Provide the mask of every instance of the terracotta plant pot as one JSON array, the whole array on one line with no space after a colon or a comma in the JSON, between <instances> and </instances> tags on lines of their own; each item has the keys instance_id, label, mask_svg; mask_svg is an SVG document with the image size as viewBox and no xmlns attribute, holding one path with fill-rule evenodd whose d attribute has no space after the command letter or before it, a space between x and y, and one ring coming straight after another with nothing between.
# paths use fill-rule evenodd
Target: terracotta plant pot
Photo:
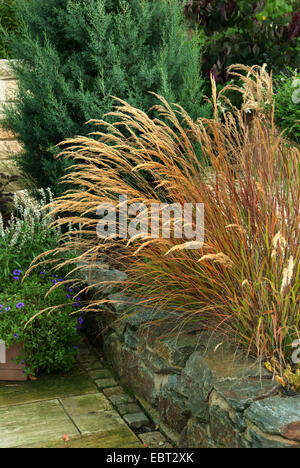
<instances>
[{"instance_id":1,"label":"terracotta plant pot","mask_svg":"<svg viewBox=\"0 0 300 468\"><path fill-rule=\"evenodd\" d=\"M18 344L14 345L7 349L6 348L4 342L0 340L0 381L24 381L28 379L24 372L25 366L24 364L16 364L15 360L19 355L23 353L23 344Z\"/></svg>"}]
</instances>

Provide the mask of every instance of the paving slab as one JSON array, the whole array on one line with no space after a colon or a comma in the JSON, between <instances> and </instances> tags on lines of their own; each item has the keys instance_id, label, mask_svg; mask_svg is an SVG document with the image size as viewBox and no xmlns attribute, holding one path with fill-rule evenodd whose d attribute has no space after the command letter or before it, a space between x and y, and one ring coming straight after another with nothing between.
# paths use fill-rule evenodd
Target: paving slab
<instances>
[{"instance_id":1,"label":"paving slab","mask_svg":"<svg viewBox=\"0 0 300 468\"><path fill-rule=\"evenodd\" d=\"M66 412L79 430L81 434L89 434L105 432L120 428L127 425L120 416L113 408L105 396L99 393L95 393L95 394L79 396L61 399L61 402Z\"/></svg>"},{"instance_id":2,"label":"paving slab","mask_svg":"<svg viewBox=\"0 0 300 468\"><path fill-rule=\"evenodd\" d=\"M19 448L142 448L144 447L141 442L133 432L126 427L122 427L114 430L88 436L77 436L67 441L62 440L62 439L40 444L27 445Z\"/></svg>"},{"instance_id":3,"label":"paving slab","mask_svg":"<svg viewBox=\"0 0 300 468\"><path fill-rule=\"evenodd\" d=\"M0 448L10 448L29 445L36 443L45 443L50 440L61 439L64 434L68 434L69 438L80 435L77 429L65 412L58 399L51 400L27 404L24 405L10 406L6 408L0 408Z\"/></svg>"},{"instance_id":4,"label":"paving slab","mask_svg":"<svg viewBox=\"0 0 300 468\"><path fill-rule=\"evenodd\" d=\"M0 382L0 408L6 406L38 401L47 400L68 396L93 393L97 392L97 388L92 381L87 375L84 370L79 367L68 373L62 374L52 374L39 377L37 381L17 382Z\"/></svg>"}]
</instances>

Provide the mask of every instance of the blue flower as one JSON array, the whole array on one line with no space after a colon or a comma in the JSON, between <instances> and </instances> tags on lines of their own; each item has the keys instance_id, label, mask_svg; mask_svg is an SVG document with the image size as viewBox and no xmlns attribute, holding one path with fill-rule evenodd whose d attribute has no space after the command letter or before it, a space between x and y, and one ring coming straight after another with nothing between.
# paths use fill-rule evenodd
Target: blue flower
<instances>
[{"instance_id":1,"label":"blue flower","mask_svg":"<svg viewBox=\"0 0 300 468\"><path fill-rule=\"evenodd\" d=\"M4 308L3 307L3 305L0 305L0 309Z\"/></svg>"},{"instance_id":2,"label":"blue flower","mask_svg":"<svg viewBox=\"0 0 300 468\"><path fill-rule=\"evenodd\" d=\"M41 275L45 275L46 274L45 271L41 271L40 273Z\"/></svg>"},{"instance_id":3,"label":"blue flower","mask_svg":"<svg viewBox=\"0 0 300 468\"><path fill-rule=\"evenodd\" d=\"M17 339L18 338L18 334L14 334L14 338Z\"/></svg>"},{"instance_id":4,"label":"blue flower","mask_svg":"<svg viewBox=\"0 0 300 468\"><path fill-rule=\"evenodd\" d=\"M24 307L24 303L20 302L15 306L19 309L21 308Z\"/></svg>"},{"instance_id":5,"label":"blue flower","mask_svg":"<svg viewBox=\"0 0 300 468\"><path fill-rule=\"evenodd\" d=\"M18 276L14 276L14 278L17 282L19 279L19 277Z\"/></svg>"},{"instance_id":6,"label":"blue flower","mask_svg":"<svg viewBox=\"0 0 300 468\"><path fill-rule=\"evenodd\" d=\"M83 321L82 317L79 317L77 321L80 325L84 322Z\"/></svg>"},{"instance_id":7,"label":"blue flower","mask_svg":"<svg viewBox=\"0 0 300 468\"><path fill-rule=\"evenodd\" d=\"M7 311L11 310L11 307L7 307L3 310Z\"/></svg>"},{"instance_id":8,"label":"blue flower","mask_svg":"<svg viewBox=\"0 0 300 468\"><path fill-rule=\"evenodd\" d=\"M13 271L13 275L15 276L19 276L21 274L21 270L17 269Z\"/></svg>"}]
</instances>

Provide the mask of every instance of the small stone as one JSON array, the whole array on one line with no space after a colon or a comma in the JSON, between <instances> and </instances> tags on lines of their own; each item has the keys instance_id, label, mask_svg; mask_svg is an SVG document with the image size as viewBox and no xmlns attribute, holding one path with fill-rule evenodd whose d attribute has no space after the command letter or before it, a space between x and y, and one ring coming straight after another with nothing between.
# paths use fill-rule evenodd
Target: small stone
<instances>
[{"instance_id":1,"label":"small stone","mask_svg":"<svg viewBox=\"0 0 300 468\"><path fill-rule=\"evenodd\" d=\"M147 447L152 448L162 447L167 448L171 448L172 446L167 440L161 432L157 431L153 432L151 432L140 434L139 435L139 436L143 443L147 445Z\"/></svg>"},{"instance_id":2,"label":"small stone","mask_svg":"<svg viewBox=\"0 0 300 468\"><path fill-rule=\"evenodd\" d=\"M140 413L129 414L124 416L124 419L131 428L139 429L145 425L149 423L149 421L147 417L146 417L144 413L138 412Z\"/></svg>"},{"instance_id":3,"label":"small stone","mask_svg":"<svg viewBox=\"0 0 300 468\"><path fill-rule=\"evenodd\" d=\"M284 427L282 432L284 437L288 439L298 441L300 442L300 421L292 423L289 424Z\"/></svg>"},{"instance_id":4,"label":"small stone","mask_svg":"<svg viewBox=\"0 0 300 468\"><path fill-rule=\"evenodd\" d=\"M108 378L106 379L99 379L95 380L95 383L99 389L103 390L104 389L117 386L118 385L116 381L112 378Z\"/></svg>"}]
</instances>

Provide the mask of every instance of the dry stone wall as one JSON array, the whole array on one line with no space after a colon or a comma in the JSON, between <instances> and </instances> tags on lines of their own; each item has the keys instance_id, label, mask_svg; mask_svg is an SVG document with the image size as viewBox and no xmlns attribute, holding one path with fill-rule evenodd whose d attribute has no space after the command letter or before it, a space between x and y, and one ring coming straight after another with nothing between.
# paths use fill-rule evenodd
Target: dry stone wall
<instances>
[{"instance_id":1,"label":"dry stone wall","mask_svg":"<svg viewBox=\"0 0 300 468\"><path fill-rule=\"evenodd\" d=\"M167 331L150 323L160 318L154 310L147 309L134 298L124 296L121 292L109 291L111 303L105 313L101 312L91 317L87 324L96 340L99 336L104 337L101 345L122 383L131 389L146 411L160 427L179 447L220 448L300 448L300 395L283 396L267 371L262 369L255 361L233 352L228 346L220 345L221 340L219 336L212 337L206 333L180 337L168 335ZM95 284L100 281L123 280L124 273L97 265L91 275L86 274L85 279L86 283ZM113 323L114 319L124 314L128 315L124 320ZM99 299L105 294L99 289ZM163 316L171 312L160 312ZM103 309L103 303L98 307Z\"/></svg>"}]
</instances>

